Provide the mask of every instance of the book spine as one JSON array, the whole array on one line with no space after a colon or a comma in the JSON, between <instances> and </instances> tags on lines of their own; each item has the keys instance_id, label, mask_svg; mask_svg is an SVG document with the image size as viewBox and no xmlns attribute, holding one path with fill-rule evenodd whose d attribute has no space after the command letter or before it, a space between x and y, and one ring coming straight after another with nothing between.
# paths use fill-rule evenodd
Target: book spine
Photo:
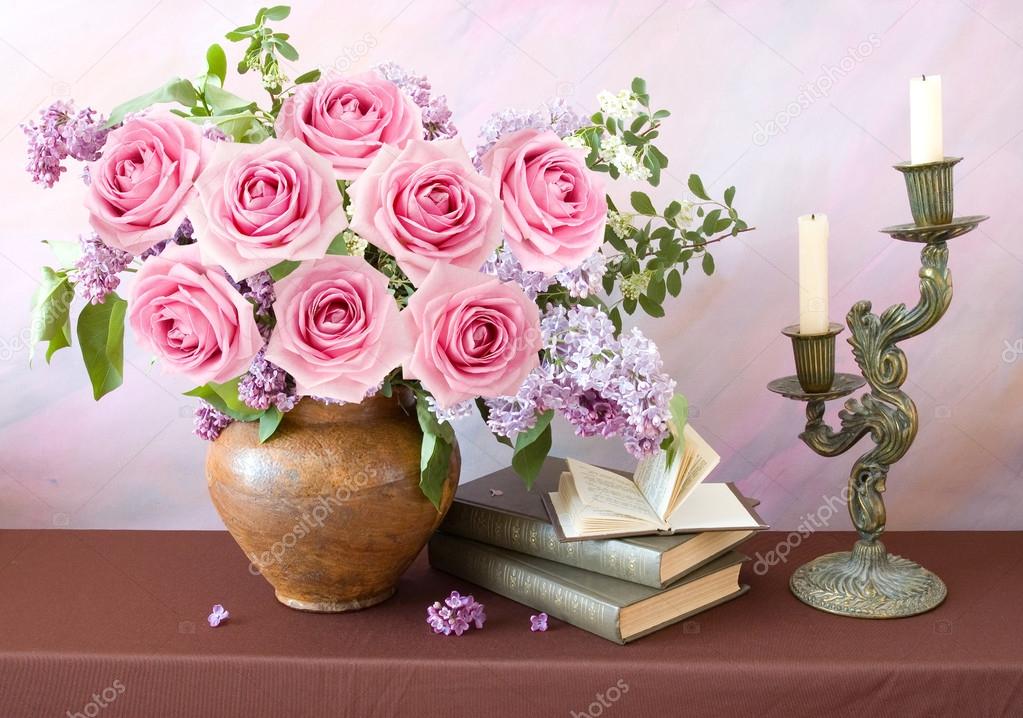
<instances>
[{"instance_id":1,"label":"book spine","mask_svg":"<svg viewBox=\"0 0 1023 718\"><path fill-rule=\"evenodd\" d=\"M572 566L654 588L662 588L659 553L615 539L562 542L550 524L537 520L455 502L452 506L442 527L445 532L484 543Z\"/></svg>"},{"instance_id":2,"label":"book spine","mask_svg":"<svg viewBox=\"0 0 1023 718\"><path fill-rule=\"evenodd\" d=\"M436 533L430 540L428 551L430 563L435 568L458 577L580 628L617 643L624 643L619 628L619 612L618 608L561 581L555 576L519 562L499 550Z\"/></svg>"}]
</instances>

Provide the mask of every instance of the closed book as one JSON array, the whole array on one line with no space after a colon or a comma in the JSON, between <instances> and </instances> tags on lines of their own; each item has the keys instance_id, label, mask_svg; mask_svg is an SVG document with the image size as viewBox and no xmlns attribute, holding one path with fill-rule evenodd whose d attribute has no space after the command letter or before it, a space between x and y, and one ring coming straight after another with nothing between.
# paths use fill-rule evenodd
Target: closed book
<instances>
[{"instance_id":1,"label":"closed book","mask_svg":"<svg viewBox=\"0 0 1023 718\"><path fill-rule=\"evenodd\" d=\"M433 567L609 640L623 644L649 634L744 593L749 588L740 583L739 574L744 555L732 551L663 589L656 589L446 534L436 533L429 542L429 559Z\"/></svg>"},{"instance_id":2,"label":"closed book","mask_svg":"<svg viewBox=\"0 0 1023 718\"><path fill-rule=\"evenodd\" d=\"M502 470L460 486L452 506L441 528L444 532L654 588L661 588L728 551L752 535L752 530L720 531L687 534L562 542L544 507L542 497L556 488L564 459L549 458L530 491L512 469Z\"/></svg>"}]
</instances>

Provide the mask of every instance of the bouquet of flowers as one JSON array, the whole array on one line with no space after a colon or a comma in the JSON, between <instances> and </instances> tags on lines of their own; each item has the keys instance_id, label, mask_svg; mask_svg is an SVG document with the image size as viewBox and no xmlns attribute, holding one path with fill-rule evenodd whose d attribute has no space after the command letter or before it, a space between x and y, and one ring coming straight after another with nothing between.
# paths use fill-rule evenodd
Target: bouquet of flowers
<instances>
[{"instance_id":1,"label":"bouquet of flowers","mask_svg":"<svg viewBox=\"0 0 1023 718\"><path fill-rule=\"evenodd\" d=\"M229 41L247 43L238 73L258 72L269 98L263 105L229 92L226 52L218 44L208 48L206 72L193 80L177 78L116 108L107 116L58 101L27 126L30 174L47 188L60 179L67 157L83 162L90 230L77 244L53 242L64 266L46 268L33 307L33 343L46 342L46 359L72 343L71 310L75 295L84 300L75 329L96 400L122 384L124 324L164 367L196 383L196 434L212 441L231 421L258 421L260 441L268 440L301 397L328 402L358 402L369 395L411 391L424 435L421 488L436 504L455 438L450 422L478 410L496 438L514 448L513 465L528 482L534 479L551 445L551 419L563 415L579 434L618 438L638 457L678 441L668 427L685 421L685 407L653 344L637 329L624 330L622 317L640 310L660 318L666 295L679 296L684 273L695 263L709 276L715 267L708 245L749 229L733 207L734 187L712 201L697 174L687 180L694 201L673 201L659 210L644 192L631 192L629 208L619 208L607 192L605 177L658 183L669 160L654 143L669 112L653 109L642 78L620 93L600 93L599 110L587 119L559 101L529 112L502 111L485 122L479 144L467 151L442 96L423 78L391 64L350 76L312 71L289 80L285 71L299 53L271 24L289 16L288 7L261 8L253 23L226 34ZM117 293L124 273L137 274L126 300Z\"/></svg>"}]
</instances>

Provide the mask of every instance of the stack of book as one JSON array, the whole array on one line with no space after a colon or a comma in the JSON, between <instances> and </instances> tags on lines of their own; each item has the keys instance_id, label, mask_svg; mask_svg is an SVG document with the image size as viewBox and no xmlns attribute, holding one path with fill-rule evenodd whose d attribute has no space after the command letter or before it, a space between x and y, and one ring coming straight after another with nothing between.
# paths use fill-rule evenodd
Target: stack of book
<instances>
[{"instance_id":1,"label":"stack of book","mask_svg":"<svg viewBox=\"0 0 1023 718\"><path fill-rule=\"evenodd\" d=\"M570 459L549 458L530 491L510 468L459 486L452 509L428 546L432 566L617 643L626 643L743 594L747 590L738 577L745 557L733 549L765 526L754 510L755 502L740 495L733 485L700 483L717 463L717 455L694 433L687 437L685 454L668 463L662 454L641 464L632 478Z\"/></svg>"}]
</instances>

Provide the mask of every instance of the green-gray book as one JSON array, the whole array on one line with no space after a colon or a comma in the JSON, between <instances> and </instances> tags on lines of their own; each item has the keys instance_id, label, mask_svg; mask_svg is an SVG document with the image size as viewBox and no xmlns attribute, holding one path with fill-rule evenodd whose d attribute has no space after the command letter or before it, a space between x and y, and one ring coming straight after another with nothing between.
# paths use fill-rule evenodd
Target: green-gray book
<instances>
[{"instance_id":1,"label":"green-gray book","mask_svg":"<svg viewBox=\"0 0 1023 718\"><path fill-rule=\"evenodd\" d=\"M656 589L438 532L429 541L429 557L431 566L612 641L623 644L653 632L744 593L749 588L740 583L739 575L744 556L736 552L730 552L664 589Z\"/></svg>"},{"instance_id":2,"label":"green-gray book","mask_svg":"<svg viewBox=\"0 0 1023 718\"><path fill-rule=\"evenodd\" d=\"M441 528L443 532L655 588L661 588L729 551L753 534L752 530L716 531L699 533L588 540L565 542L560 539L543 505L542 496L557 488L558 477L564 466L564 460L552 457L547 460L531 491L525 488L520 478L509 468L459 486L454 502Z\"/></svg>"}]
</instances>

